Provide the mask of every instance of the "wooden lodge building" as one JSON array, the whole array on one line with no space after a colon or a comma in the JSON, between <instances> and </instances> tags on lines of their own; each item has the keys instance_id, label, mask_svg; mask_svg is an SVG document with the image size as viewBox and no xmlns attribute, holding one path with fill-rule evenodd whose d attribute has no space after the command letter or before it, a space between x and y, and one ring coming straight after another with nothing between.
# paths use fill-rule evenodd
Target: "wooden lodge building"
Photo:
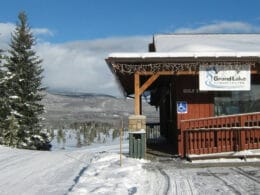
<instances>
[{"instance_id":1,"label":"wooden lodge building","mask_svg":"<svg viewBox=\"0 0 260 195\"><path fill-rule=\"evenodd\" d=\"M182 157L192 154L203 154L256 149L260 149L260 34L171 34L167 35L155 35L152 42L149 46L149 52L143 53L111 53L106 61L126 96L134 95L135 101L134 107L135 111L134 115L129 117L129 131L136 131L145 128L145 118L142 114L142 105L141 96L144 92L150 94L150 104L157 107L160 112L160 135L166 138L172 145L172 150Z\"/></svg>"}]
</instances>

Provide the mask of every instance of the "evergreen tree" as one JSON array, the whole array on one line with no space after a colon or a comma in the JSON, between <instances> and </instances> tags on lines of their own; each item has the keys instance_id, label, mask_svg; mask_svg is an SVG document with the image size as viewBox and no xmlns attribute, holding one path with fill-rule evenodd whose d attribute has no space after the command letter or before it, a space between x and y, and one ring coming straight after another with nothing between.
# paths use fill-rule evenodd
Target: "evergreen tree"
<instances>
[{"instance_id":1,"label":"evergreen tree","mask_svg":"<svg viewBox=\"0 0 260 195\"><path fill-rule=\"evenodd\" d=\"M3 105L4 101L3 100L3 96L1 95L0 98L0 145L3 141L3 122L4 120L3 107L4 109ZM4 92L2 88L4 77L2 65L2 51L0 48L0 94L2 94L4 93L2 92Z\"/></svg>"},{"instance_id":2,"label":"evergreen tree","mask_svg":"<svg viewBox=\"0 0 260 195\"><path fill-rule=\"evenodd\" d=\"M21 12L18 16L19 20L13 33L11 39L9 54L6 65L7 73L9 78L7 82L7 86L8 88L7 93L9 97L11 110L10 115L15 117L18 123L19 129L17 133L18 141L16 147L35 149L48 149L49 145L48 136L41 130L41 115L44 111L44 107L40 102L43 98L41 91L45 90L41 86L41 82L42 78L41 74L43 71L41 64L42 60L37 56L33 48L35 44L35 40L28 24L25 12Z\"/></svg>"},{"instance_id":3,"label":"evergreen tree","mask_svg":"<svg viewBox=\"0 0 260 195\"><path fill-rule=\"evenodd\" d=\"M4 71L3 62L4 57L2 54L2 50L0 50L0 95L1 93L0 100L0 144L4 143L3 142L4 136L4 130L7 124L6 125L6 121L8 113L10 113L9 107L8 100L6 92L6 81L7 77L5 69Z\"/></svg>"}]
</instances>

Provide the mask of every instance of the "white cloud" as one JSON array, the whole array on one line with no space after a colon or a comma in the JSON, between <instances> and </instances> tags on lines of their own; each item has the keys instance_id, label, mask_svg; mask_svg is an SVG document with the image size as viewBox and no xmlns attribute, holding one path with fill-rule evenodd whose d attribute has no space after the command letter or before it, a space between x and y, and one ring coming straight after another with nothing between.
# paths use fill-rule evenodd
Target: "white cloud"
<instances>
[{"instance_id":1,"label":"white cloud","mask_svg":"<svg viewBox=\"0 0 260 195\"><path fill-rule=\"evenodd\" d=\"M11 35L15 30L16 25L12 23L0 23L0 48L3 49L7 49L11 39ZM45 35L49 36L53 36L53 32L48 29L44 28L32 28L32 32L36 37L38 36Z\"/></svg>"},{"instance_id":2,"label":"white cloud","mask_svg":"<svg viewBox=\"0 0 260 195\"><path fill-rule=\"evenodd\" d=\"M205 25L195 28L180 28L175 31L175 33L258 33L260 32L260 28L259 26L255 26L248 23L242 22L229 22L224 21L220 22L216 22L212 24Z\"/></svg>"},{"instance_id":3,"label":"white cloud","mask_svg":"<svg viewBox=\"0 0 260 195\"><path fill-rule=\"evenodd\" d=\"M108 54L114 52L144 52L148 51L148 45L152 40L152 36L139 36L135 37L126 37L110 38L86 41L78 41L59 44L53 44L42 41L35 47L38 55L43 59L44 77L44 85L51 89L56 89L83 92L104 93L114 95L119 95L119 90L115 81L115 79L105 62L105 58L108 57ZM194 28L182 28L175 31L177 33L232 33L249 33L260 32L260 28L243 22L221 22ZM16 25L9 23L0 23L0 48L4 49L2 46L10 41L10 34L14 29ZM44 28L32 29L36 35L46 35L53 36L52 32Z\"/></svg>"},{"instance_id":4,"label":"white cloud","mask_svg":"<svg viewBox=\"0 0 260 195\"><path fill-rule=\"evenodd\" d=\"M152 42L152 37L144 37L140 36L138 37L131 37L111 38L88 41L78 41L60 44L53 44L45 42L42 40L35 47L37 53L43 60L44 76L43 83L50 89L56 89L83 92L104 93L114 95L118 95L120 94L114 77L106 64L105 59L110 52L144 52L148 51L148 43ZM0 49L8 49L8 45L10 42L11 34L15 29L15 25L11 23L0 23ZM33 28L32 31L36 37L40 35L45 35L52 36L53 34L51 31L45 28Z\"/></svg>"},{"instance_id":5,"label":"white cloud","mask_svg":"<svg viewBox=\"0 0 260 195\"><path fill-rule=\"evenodd\" d=\"M106 64L105 59L110 52L144 52L148 51L148 43L152 42L152 37L123 37L121 38L111 38L88 41L80 41L61 44L49 44L51 43L38 44L37 49L38 55L40 55L43 60L44 74L44 84L51 89L55 89L75 91L81 92L102 93L113 95L118 95L120 94L114 77Z\"/></svg>"},{"instance_id":6,"label":"white cloud","mask_svg":"<svg viewBox=\"0 0 260 195\"><path fill-rule=\"evenodd\" d=\"M44 35L53 36L54 35L53 32L46 28L33 28L32 30L33 34L37 36L38 35Z\"/></svg>"},{"instance_id":7,"label":"white cloud","mask_svg":"<svg viewBox=\"0 0 260 195\"><path fill-rule=\"evenodd\" d=\"M10 41L11 35L11 31L12 33L15 29L15 25L11 23L0 23L0 48L3 49L7 49L8 45Z\"/></svg>"}]
</instances>

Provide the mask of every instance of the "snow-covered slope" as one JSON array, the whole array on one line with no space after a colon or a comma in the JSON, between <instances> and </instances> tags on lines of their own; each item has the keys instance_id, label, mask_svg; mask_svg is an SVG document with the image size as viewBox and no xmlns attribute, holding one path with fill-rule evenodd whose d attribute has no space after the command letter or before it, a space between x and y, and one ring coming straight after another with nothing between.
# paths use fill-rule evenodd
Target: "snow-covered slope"
<instances>
[{"instance_id":1,"label":"snow-covered slope","mask_svg":"<svg viewBox=\"0 0 260 195\"><path fill-rule=\"evenodd\" d=\"M45 152L21 150L7 148L0 146L0 167L1 171L0 178L0 194L62 194L67 193L69 188L73 185L73 180L77 175L80 169L81 169L88 163L91 158L91 154L87 153L78 154L72 153L68 154L62 151L56 152Z\"/></svg>"},{"instance_id":2,"label":"snow-covered slope","mask_svg":"<svg viewBox=\"0 0 260 195\"><path fill-rule=\"evenodd\" d=\"M122 163L120 167L119 143L114 145L98 146L90 148L83 148L75 150L53 151L49 152L22 150L14 149L0 146L0 194L7 195L21 194L22 195L29 195L42 194L47 195L80 194L84 195L93 194L123 195L134 194L140 195L147 194L151 195L162 194L260 194L260 173L259 164L238 167L233 165L222 167L193 167L176 159L163 159L167 161L155 162L128 158L123 155ZM124 153L127 153L127 144L124 142Z\"/></svg>"},{"instance_id":3,"label":"snow-covered slope","mask_svg":"<svg viewBox=\"0 0 260 195\"><path fill-rule=\"evenodd\" d=\"M119 144L107 146L98 146L94 148L82 149L66 151L57 151L47 152L39 151L21 150L0 146L0 194L9 194L7 195L22 194L26 195L35 194L54 194L52 195L66 194L71 191L76 184L86 168L90 165L92 160L96 158L104 151L119 151Z\"/></svg>"}]
</instances>

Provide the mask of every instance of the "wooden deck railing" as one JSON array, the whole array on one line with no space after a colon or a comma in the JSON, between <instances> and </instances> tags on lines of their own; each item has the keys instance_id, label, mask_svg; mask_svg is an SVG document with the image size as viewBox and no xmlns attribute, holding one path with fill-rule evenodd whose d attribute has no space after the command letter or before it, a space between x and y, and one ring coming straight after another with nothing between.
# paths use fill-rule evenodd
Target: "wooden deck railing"
<instances>
[{"instance_id":1,"label":"wooden deck railing","mask_svg":"<svg viewBox=\"0 0 260 195\"><path fill-rule=\"evenodd\" d=\"M181 127L179 139L179 154L183 157L189 154L203 154L224 152L233 151L237 151L249 149L256 149L260 148L260 111L255 113L244 114L224 116L205 118L198 119L186 120L181 121Z\"/></svg>"}]
</instances>

